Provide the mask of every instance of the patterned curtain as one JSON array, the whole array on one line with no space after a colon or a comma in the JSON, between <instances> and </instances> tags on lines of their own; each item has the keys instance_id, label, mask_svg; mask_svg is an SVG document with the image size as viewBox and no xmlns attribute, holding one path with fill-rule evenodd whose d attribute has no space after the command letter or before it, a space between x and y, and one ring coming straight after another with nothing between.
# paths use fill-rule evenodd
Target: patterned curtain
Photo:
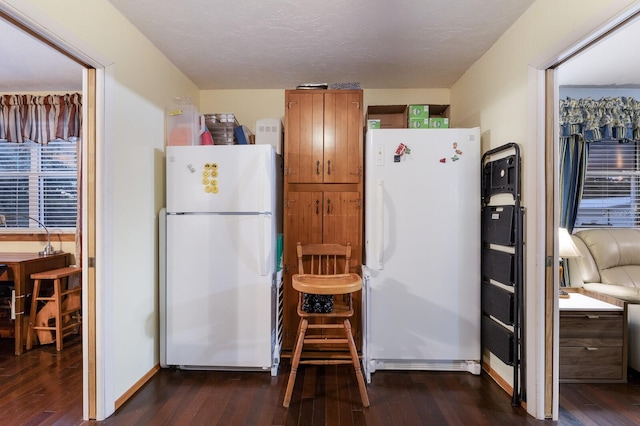
<instances>
[{"instance_id":1,"label":"patterned curtain","mask_svg":"<svg viewBox=\"0 0 640 426\"><path fill-rule=\"evenodd\" d=\"M625 97L595 99L590 98L576 99L567 98L560 101L559 119L560 129L560 226L566 228L571 232L574 226L578 208L582 194L588 154L588 143L593 141L608 140L617 140L621 142L635 141L640 140L640 102L632 98Z\"/></svg>"},{"instance_id":2,"label":"patterned curtain","mask_svg":"<svg viewBox=\"0 0 640 426\"><path fill-rule=\"evenodd\" d=\"M73 136L81 137L81 121L82 115L81 94L75 93L73 94L37 96L31 95L0 95L0 139L6 139L7 141L21 143L27 140L42 144L46 144L51 140L58 138L66 140Z\"/></svg>"},{"instance_id":3,"label":"patterned curtain","mask_svg":"<svg viewBox=\"0 0 640 426\"><path fill-rule=\"evenodd\" d=\"M632 98L626 97L619 97L615 98L604 98L596 100L590 98L576 99L567 98L560 101L560 115L561 137L579 136L585 142L604 140L613 140L628 141L640 139L640 102Z\"/></svg>"}]
</instances>

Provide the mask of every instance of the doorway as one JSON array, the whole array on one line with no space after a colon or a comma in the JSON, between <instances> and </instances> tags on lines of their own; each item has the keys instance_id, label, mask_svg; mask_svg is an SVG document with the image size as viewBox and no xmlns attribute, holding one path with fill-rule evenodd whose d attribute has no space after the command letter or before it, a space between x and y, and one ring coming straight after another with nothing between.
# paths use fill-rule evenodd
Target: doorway
<instances>
[{"instance_id":1,"label":"doorway","mask_svg":"<svg viewBox=\"0 0 640 426\"><path fill-rule=\"evenodd\" d=\"M606 28L601 29L573 47L559 60L546 70L546 143L545 147L547 162L546 174L554 179L547 179L546 195L548 200L556 200L547 207L546 234L547 238L546 251L547 259L552 259L552 265L559 265L557 235L559 208L559 143L559 119L558 106L561 99L567 97L591 97L597 100L601 97L624 96L640 98L640 59L629 55L630 47L634 45L640 31L640 7L636 7L619 17ZM547 275L545 312L547 329L553 331L546 336L547 354L554 354L545 360L545 414L555 420L558 418L559 398L558 306L557 299L559 280L557 274ZM620 49L626 49L623 62L619 61Z\"/></svg>"},{"instance_id":2,"label":"doorway","mask_svg":"<svg viewBox=\"0 0 640 426\"><path fill-rule=\"evenodd\" d=\"M82 331L83 351L83 418L96 418L98 389L96 369L96 340L95 327L96 321L95 268L92 260L95 256L95 220L96 216L95 201L95 165L97 102L98 74L94 65L53 40L51 36L32 23L26 18L13 16L11 10L0 9L0 17L3 39L11 39L10 43L0 45L5 65L3 72L12 69L9 64L20 64L19 68L13 68L14 74L0 74L1 81L7 83L0 91L13 93L74 91L82 93L83 104L82 123L82 156L78 158L78 167L82 169L82 178L78 183L78 198L82 205L82 215L78 217L77 225L81 230L81 249L76 250L76 263L82 266L83 308L84 315ZM32 73L38 77L29 83L29 77ZM21 55L12 60L11 54ZM21 47L14 51L11 47Z\"/></svg>"}]
</instances>

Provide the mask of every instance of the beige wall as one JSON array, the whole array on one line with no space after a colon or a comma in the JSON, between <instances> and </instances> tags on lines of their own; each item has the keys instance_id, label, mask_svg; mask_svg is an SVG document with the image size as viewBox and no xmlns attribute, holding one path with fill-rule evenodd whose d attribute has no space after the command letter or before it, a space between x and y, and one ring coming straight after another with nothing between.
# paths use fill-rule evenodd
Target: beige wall
<instances>
[{"instance_id":1,"label":"beige wall","mask_svg":"<svg viewBox=\"0 0 640 426\"><path fill-rule=\"evenodd\" d=\"M284 124L284 90L205 90L200 92L200 107L201 113L220 113L229 112L234 113L240 124L245 124L254 134L256 120L263 118L280 118ZM422 103L437 104L449 104L449 89L364 89L364 104L363 114L366 113L366 108L370 105L385 105Z\"/></svg>"},{"instance_id":2,"label":"beige wall","mask_svg":"<svg viewBox=\"0 0 640 426\"><path fill-rule=\"evenodd\" d=\"M158 262L157 213L164 204L164 110L177 95L198 100L200 94L195 86L106 0L71 0L62 2L46 0L1 0L0 7L30 21L90 58L98 68L106 68L106 85L100 97L106 99L106 111L99 118L98 207L98 225L97 291L100 296L98 336L99 358L99 398L103 416L114 411L114 402L159 363L157 317Z\"/></svg>"},{"instance_id":3,"label":"beige wall","mask_svg":"<svg viewBox=\"0 0 640 426\"><path fill-rule=\"evenodd\" d=\"M538 417L544 416L541 399L544 384L541 360L545 350L542 339L544 280L544 204L546 197L544 190L544 139L540 123L543 104L539 103L542 86L535 69L543 69L552 64L555 58L627 8L633 1L568 0L560 2L553 0L537 0L531 7L451 88L452 113L456 126L481 126L483 151L514 141L521 146L523 179L522 194L523 205L527 210L525 223L526 257L525 261L527 304L527 363L528 367L527 410ZM512 376L511 369L489 354L484 354L484 360L510 384Z\"/></svg>"},{"instance_id":4,"label":"beige wall","mask_svg":"<svg viewBox=\"0 0 640 426\"><path fill-rule=\"evenodd\" d=\"M0 251L5 252L12 252L34 253L42 251L46 246L46 235L44 235L44 241L4 241L0 242ZM57 241L55 235L51 235L51 244L56 251L60 250L66 253L71 253L74 257L73 261L75 264L75 241Z\"/></svg>"}]
</instances>

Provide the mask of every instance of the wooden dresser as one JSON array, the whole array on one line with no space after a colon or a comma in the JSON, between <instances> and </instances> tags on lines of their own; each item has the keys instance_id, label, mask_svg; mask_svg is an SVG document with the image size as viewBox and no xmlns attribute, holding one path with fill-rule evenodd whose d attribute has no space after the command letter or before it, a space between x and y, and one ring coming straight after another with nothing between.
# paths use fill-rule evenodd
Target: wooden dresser
<instances>
[{"instance_id":1,"label":"wooden dresser","mask_svg":"<svg viewBox=\"0 0 640 426\"><path fill-rule=\"evenodd\" d=\"M569 298L560 298L559 303L560 316L559 325L559 382L627 382L627 310L626 303L612 297L578 289L569 289Z\"/></svg>"}]
</instances>

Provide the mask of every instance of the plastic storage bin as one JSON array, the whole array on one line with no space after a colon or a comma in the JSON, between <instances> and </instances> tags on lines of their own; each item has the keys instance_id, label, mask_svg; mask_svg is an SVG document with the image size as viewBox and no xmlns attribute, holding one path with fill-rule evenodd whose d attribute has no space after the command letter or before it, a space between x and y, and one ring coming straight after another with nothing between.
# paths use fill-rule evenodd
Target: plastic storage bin
<instances>
[{"instance_id":1,"label":"plastic storage bin","mask_svg":"<svg viewBox=\"0 0 640 426\"><path fill-rule=\"evenodd\" d=\"M176 104L167 109L166 118L166 145L171 146L200 145L200 116L196 107L189 102L177 100Z\"/></svg>"},{"instance_id":2,"label":"plastic storage bin","mask_svg":"<svg viewBox=\"0 0 640 426\"><path fill-rule=\"evenodd\" d=\"M239 125L235 118L235 115L231 113L215 113L213 114L205 114L205 124L213 139L214 144L219 145L232 145L236 143L234 129Z\"/></svg>"}]
</instances>

